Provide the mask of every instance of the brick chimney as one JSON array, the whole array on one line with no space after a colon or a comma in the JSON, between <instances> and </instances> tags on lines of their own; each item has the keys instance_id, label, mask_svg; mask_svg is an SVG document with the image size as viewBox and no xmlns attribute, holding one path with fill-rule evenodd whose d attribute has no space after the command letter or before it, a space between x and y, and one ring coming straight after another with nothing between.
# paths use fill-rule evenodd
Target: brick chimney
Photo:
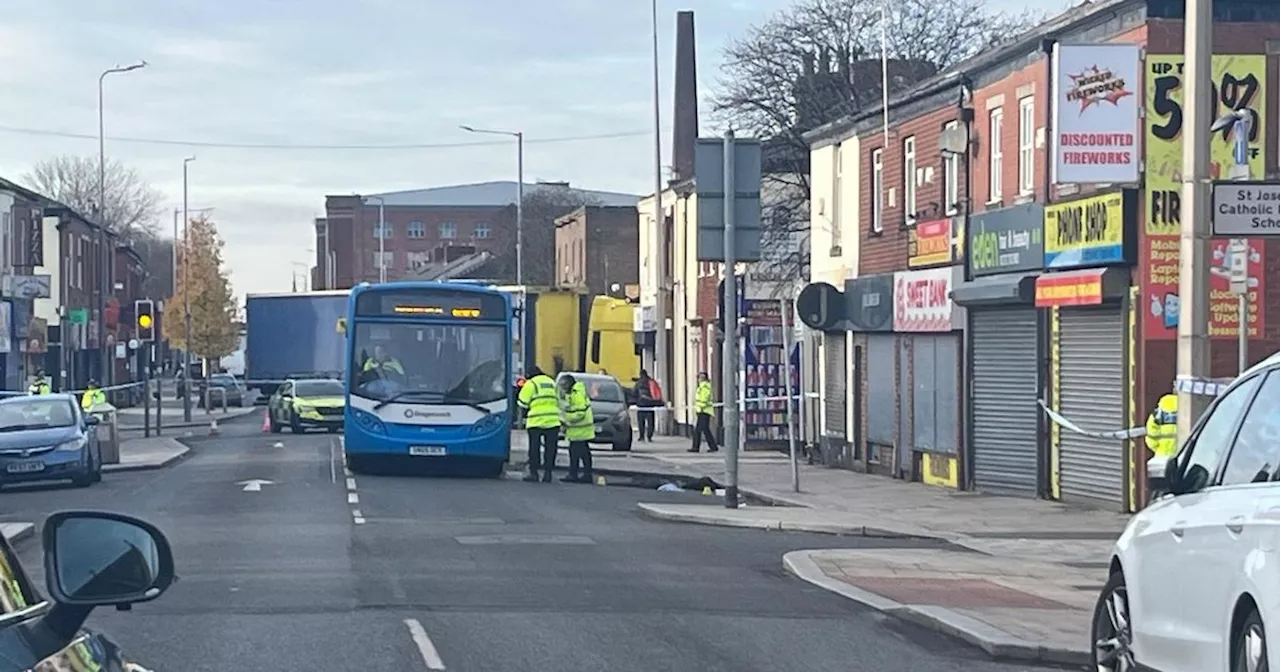
<instances>
[{"instance_id":1,"label":"brick chimney","mask_svg":"<svg viewBox=\"0 0 1280 672\"><path fill-rule=\"evenodd\" d=\"M698 133L698 102L694 20L694 11L684 10L677 12L676 41L676 52L673 127L672 164L675 180L692 179L694 170L694 151Z\"/></svg>"}]
</instances>

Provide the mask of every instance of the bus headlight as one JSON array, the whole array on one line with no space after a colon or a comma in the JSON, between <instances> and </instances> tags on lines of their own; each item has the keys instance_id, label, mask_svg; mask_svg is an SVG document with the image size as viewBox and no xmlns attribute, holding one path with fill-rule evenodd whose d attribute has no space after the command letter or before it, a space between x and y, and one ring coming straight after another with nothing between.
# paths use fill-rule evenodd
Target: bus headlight
<instances>
[{"instance_id":1,"label":"bus headlight","mask_svg":"<svg viewBox=\"0 0 1280 672\"><path fill-rule=\"evenodd\" d=\"M507 421L507 417L506 413L492 413L482 418L473 425L471 431L471 435L479 435L488 434L497 431L503 427Z\"/></svg>"},{"instance_id":2,"label":"bus headlight","mask_svg":"<svg viewBox=\"0 0 1280 672\"><path fill-rule=\"evenodd\" d=\"M382 434L386 433L385 427L381 420L371 413L357 409L351 409L357 423L361 428L371 433Z\"/></svg>"}]
</instances>

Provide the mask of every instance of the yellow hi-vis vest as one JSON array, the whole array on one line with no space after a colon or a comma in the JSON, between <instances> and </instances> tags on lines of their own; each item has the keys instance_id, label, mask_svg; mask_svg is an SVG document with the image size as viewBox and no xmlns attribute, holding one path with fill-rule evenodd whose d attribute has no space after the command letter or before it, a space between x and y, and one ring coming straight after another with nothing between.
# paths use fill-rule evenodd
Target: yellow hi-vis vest
<instances>
[{"instance_id":1,"label":"yellow hi-vis vest","mask_svg":"<svg viewBox=\"0 0 1280 672\"><path fill-rule=\"evenodd\" d=\"M83 411L89 411L95 406L105 404L107 400L104 392L99 388L92 388L86 390L82 396L81 403Z\"/></svg>"},{"instance_id":2,"label":"yellow hi-vis vest","mask_svg":"<svg viewBox=\"0 0 1280 672\"><path fill-rule=\"evenodd\" d=\"M594 419L588 395L584 383L576 382L564 401L565 438L569 441L589 441L595 438Z\"/></svg>"},{"instance_id":3,"label":"yellow hi-vis vest","mask_svg":"<svg viewBox=\"0 0 1280 672\"><path fill-rule=\"evenodd\" d=\"M40 378L42 379L36 379L29 387L28 394L35 395L51 394L51 386L46 379Z\"/></svg>"},{"instance_id":4,"label":"yellow hi-vis vest","mask_svg":"<svg viewBox=\"0 0 1280 672\"><path fill-rule=\"evenodd\" d=\"M711 385L709 381L699 382L695 393L695 407L696 413L704 415L713 415L713 393Z\"/></svg>"},{"instance_id":5,"label":"yellow hi-vis vest","mask_svg":"<svg viewBox=\"0 0 1280 672\"><path fill-rule=\"evenodd\" d=\"M1156 408L1148 417L1146 424L1146 432L1145 443L1156 457L1170 458L1177 454L1177 430L1176 423L1178 407L1177 395L1167 394L1161 397Z\"/></svg>"},{"instance_id":6,"label":"yellow hi-vis vest","mask_svg":"<svg viewBox=\"0 0 1280 672\"><path fill-rule=\"evenodd\" d=\"M525 410L525 427L532 429L558 428L560 424L558 396L556 390L556 383L549 376L542 374L531 378L521 387L517 402L519 407Z\"/></svg>"}]
</instances>

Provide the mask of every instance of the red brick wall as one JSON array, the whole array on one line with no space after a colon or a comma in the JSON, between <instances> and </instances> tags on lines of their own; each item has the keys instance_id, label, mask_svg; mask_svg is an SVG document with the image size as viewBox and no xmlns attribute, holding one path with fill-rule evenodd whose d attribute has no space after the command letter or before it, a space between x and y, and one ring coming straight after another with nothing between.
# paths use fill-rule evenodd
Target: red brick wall
<instances>
[{"instance_id":1,"label":"red brick wall","mask_svg":"<svg viewBox=\"0 0 1280 672\"><path fill-rule=\"evenodd\" d=\"M916 199L917 221L927 221L945 217L943 161L939 149L939 136L946 123L958 119L959 112L954 103L900 123L890 129L889 147L884 153L884 199L883 230L877 234L872 228L872 188L873 181L872 154L885 145L882 131L860 136L860 219L863 223L860 230L859 275L884 273L906 269L908 238L904 209L905 197L903 175L903 144L906 138L915 136L916 169L933 168L933 179L926 182L918 182ZM963 198L963 176L960 193ZM894 198L888 198L892 189Z\"/></svg>"},{"instance_id":2,"label":"red brick wall","mask_svg":"<svg viewBox=\"0 0 1280 672\"><path fill-rule=\"evenodd\" d=\"M977 147L974 157L972 193L973 209L977 212L1011 206L1021 195L1019 181L1019 119L1020 101L1027 96L1033 99L1036 130L1047 128L1049 94L1047 57L1041 59L997 82L975 91L973 106L975 111L973 126ZM998 198L992 202L990 191L990 162L993 143L989 135L990 115L996 108L987 106L1001 96L1004 101L997 106L1003 112L1001 191ZM1037 145L1033 157L1034 167L1032 185L1035 199L1044 201L1045 193L1048 141L1041 145Z\"/></svg>"}]
</instances>

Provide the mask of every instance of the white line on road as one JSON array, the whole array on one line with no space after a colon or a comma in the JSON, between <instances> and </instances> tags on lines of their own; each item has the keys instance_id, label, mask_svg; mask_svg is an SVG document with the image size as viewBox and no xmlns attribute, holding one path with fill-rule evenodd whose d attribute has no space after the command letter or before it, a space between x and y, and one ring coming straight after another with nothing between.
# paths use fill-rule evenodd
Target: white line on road
<instances>
[{"instance_id":1,"label":"white line on road","mask_svg":"<svg viewBox=\"0 0 1280 672\"><path fill-rule=\"evenodd\" d=\"M336 449L337 443L335 440L330 442L329 460L331 483L336 483L336 469L337 453Z\"/></svg>"},{"instance_id":2,"label":"white line on road","mask_svg":"<svg viewBox=\"0 0 1280 672\"><path fill-rule=\"evenodd\" d=\"M346 486L349 491L353 491L357 488L355 479L349 476L346 480Z\"/></svg>"},{"instance_id":3,"label":"white line on road","mask_svg":"<svg viewBox=\"0 0 1280 672\"><path fill-rule=\"evenodd\" d=\"M417 619L408 618L403 621L409 630L410 635L420 654L428 670L446 670L445 666L430 638L421 624Z\"/></svg>"},{"instance_id":4,"label":"white line on road","mask_svg":"<svg viewBox=\"0 0 1280 672\"><path fill-rule=\"evenodd\" d=\"M349 492L347 500L349 504L359 504L359 495L355 492Z\"/></svg>"}]
</instances>

